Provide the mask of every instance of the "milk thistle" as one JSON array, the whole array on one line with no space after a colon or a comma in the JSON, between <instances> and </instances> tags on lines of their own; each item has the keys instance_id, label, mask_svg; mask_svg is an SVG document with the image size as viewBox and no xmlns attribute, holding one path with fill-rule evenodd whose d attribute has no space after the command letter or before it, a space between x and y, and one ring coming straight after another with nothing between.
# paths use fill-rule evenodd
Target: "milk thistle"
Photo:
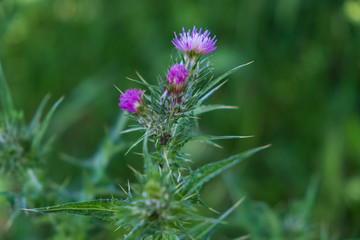
<instances>
[{"instance_id":1,"label":"milk thistle","mask_svg":"<svg viewBox=\"0 0 360 240\"><path fill-rule=\"evenodd\" d=\"M129 113L127 116L137 122L124 132L142 131L143 135L129 148L128 152L142 142L142 155L144 162L144 168L143 172L133 169L139 183L129 184L128 190L122 189L124 193L124 199L95 200L88 202L79 202L35 209L31 210L38 212L66 212L76 214L89 215L113 222L117 226L131 230L123 237L127 240L144 239L150 240L171 239L207 239L213 231L240 203L242 199L222 215L215 219L204 216L197 209L205 205L200 197L199 191L202 186L220 173L268 146L258 147L216 162L206 164L195 170L189 170L191 165L183 147L188 142L199 141L212 145L216 145L214 141L224 139L240 139L248 136L205 136L198 133L196 128L199 115L216 110L233 108L225 105L211 105L205 104L206 100L225 83L225 78L247 64L236 67L216 78L209 77L210 65L207 61L201 60L201 56L213 52L216 48L215 36L211 38L208 29L203 34L201 27L198 32L195 26L192 31L185 32L184 27L179 39L176 34L172 42L177 49L183 52L181 58L176 60L164 78L160 80L158 86L151 85L139 75L140 81L134 80L146 88L146 96L143 89L128 89L120 97L120 109Z\"/></svg>"}]
</instances>

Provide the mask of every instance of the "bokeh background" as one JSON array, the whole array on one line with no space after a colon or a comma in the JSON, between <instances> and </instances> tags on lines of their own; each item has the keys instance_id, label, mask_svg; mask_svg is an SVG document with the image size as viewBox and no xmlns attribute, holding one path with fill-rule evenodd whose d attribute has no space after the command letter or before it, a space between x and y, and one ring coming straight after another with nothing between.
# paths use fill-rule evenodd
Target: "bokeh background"
<instances>
[{"instance_id":1,"label":"bokeh background","mask_svg":"<svg viewBox=\"0 0 360 240\"><path fill-rule=\"evenodd\" d=\"M194 159L193 167L257 146L271 143L272 147L235 167L206 185L202 192L203 199L210 207L223 212L244 195L247 199L217 232L214 239L231 239L248 234L256 239L360 239L360 13L360 0L333 1L319 0L241 0L183 1L63 0L0 0L0 59L17 107L24 110L26 119L30 120L39 103L48 92L53 102L64 94L66 98L53 118L48 134L58 136L46 165L50 181L59 184L70 178L69 186L75 190L84 187L79 177L83 174L81 169L63 160L65 154L85 159L94 153L107 128L114 123L120 111L117 105L119 94L113 84L124 90L139 86L124 77L136 78L135 70L151 82L164 75L170 64L170 54L177 54L170 41L175 31L194 26L206 28L216 35L218 48L211 57L215 76L236 66L254 60L255 62L230 76L229 81L209 102L240 106L238 110L213 112L202 117L200 129L204 134L219 135L255 135L251 139L223 141L221 150L202 144L187 146ZM10 230L7 239L51 239L52 227L33 221L34 217L22 215ZM112 160L106 173L115 184L135 180L127 166L141 167L141 158L133 154L124 155L125 149ZM101 239L105 236L119 237L110 225L100 225L92 219L89 223L91 235L86 239ZM128 134L123 141L134 141L138 134ZM0 213L0 225L7 216Z\"/></svg>"}]
</instances>

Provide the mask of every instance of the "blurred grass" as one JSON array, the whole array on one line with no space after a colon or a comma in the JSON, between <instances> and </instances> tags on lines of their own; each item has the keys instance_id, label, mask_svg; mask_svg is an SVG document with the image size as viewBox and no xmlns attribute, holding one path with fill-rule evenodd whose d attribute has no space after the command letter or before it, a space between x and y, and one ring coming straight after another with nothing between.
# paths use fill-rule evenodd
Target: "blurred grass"
<instances>
[{"instance_id":1,"label":"blurred grass","mask_svg":"<svg viewBox=\"0 0 360 240\"><path fill-rule=\"evenodd\" d=\"M218 75L235 66L255 59L254 63L231 76L228 84L208 101L240 106L239 110L209 113L201 118L201 129L204 133L214 135L256 135L253 139L223 141L224 150L206 147L190 149L196 157L194 165L217 160L255 146L273 143L271 149L232 169L235 180L248 199L263 201L273 211L280 211L278 206L290 206L294 200L304 198L311 176L317 175L320 179L311 221L316 229L321 229L321 225L328 226L330 236L341 239L360 236L360 196L359 191L360 147L360 45L360 0L335 1L265 0L244 1L228 0L177 1L61 0L1 0L0 5L0 59L17 107L22 107L28 121L43 97L50 91L54 100L65 94L65 99L50 126L52 134L58 134L56 146L47 165L52 180L61 184L67 177L75 178L83 173L80 169L60 160L59 152L85 159L93 154L106 129L118 116L118 93L113 84L123 89L137 86L124 77L135 77L135 71L139 71L146 79L154 82L159 73L162 77L170 63L169 53L176 54L170 41L174 31L195 26L207 28L218 37L218 49L212 58L215 67L214 75ZM224 193L224 184L222 178L216 178L203 191L205 202L217 209L227 209L234 200L229 193ZM134 177L125 165L140 166L141 157L131 154L125 157L120 153L116 160L111 162L108 173L115 183L123 183ZM220 233L218 239L227 239L225 235L236 237L251 230L233 221L226 233ZM124 139L131 141L136 138L135 134L128 134ZM235 214L239 219L242 215L241 206ZM82 184L74 182L74 189Z\"/></svg>"}]
</instances>

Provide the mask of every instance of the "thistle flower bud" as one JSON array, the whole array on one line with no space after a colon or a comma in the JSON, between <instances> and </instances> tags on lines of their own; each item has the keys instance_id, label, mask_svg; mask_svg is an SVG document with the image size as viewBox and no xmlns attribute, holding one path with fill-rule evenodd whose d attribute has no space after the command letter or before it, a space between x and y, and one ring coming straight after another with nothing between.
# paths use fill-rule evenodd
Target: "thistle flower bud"
<instances>
[{"instance_id":1,"label":"thistle flower bud","mask_svg":"<svg viewBox=\"0 0 360 240\"><path fill-rule=\"evenodd\" d=\"M119 99L120 101L119 106L122 110L127 111L130 113L134 114L139 112L139 108L142 104L142 96L144 92L144 90L133 88L135 89L128 89L124 92L126 93L121 94Z\"/></svg>"},{"instance_id":2,"label":"thistle flower bud","mask_svg":"<svg viewBox=\"0 0 360 240\"><path fill-rule=\"evenodd\" d=\"M187 77L190 75L183 65L177 63L173 65L172 65L169 72L167 74L167 78L166 80L168 83L169 92L176 95L181 94L184 89Z\"/></svg>"}]
</instances>

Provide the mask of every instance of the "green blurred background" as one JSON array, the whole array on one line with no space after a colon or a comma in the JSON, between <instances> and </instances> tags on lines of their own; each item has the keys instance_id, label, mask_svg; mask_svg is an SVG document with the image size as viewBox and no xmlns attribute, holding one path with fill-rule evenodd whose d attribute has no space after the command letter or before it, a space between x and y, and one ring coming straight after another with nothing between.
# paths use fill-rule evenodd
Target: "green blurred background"
<instances>
[{"instance_id":1,"label":"green blurred background","mask_svg":"<svg viewBox=\"0 0 360 240\"><path fill-rule=\"evenodd\" d=\"M93 154L106 129L114 122L120 112L117 106L119 95L113 84L122 89L140 87L124 77L135 78L138 70L146 80L154 82L159 75L163 77L170 64L170 54L177 54L170 41L174 31L180 32L181 28L204 27L217 36L217 49L211 58L216 76L238 65L254 60L255 62L232 75L229 81L209 102L240 106L238 110L213 112L203 116L200 129L204 134L221 135L255 135L253 139L223 141L221 150L200 144L187 147L193 156L195 167L206 162L215 161L252 147L273 143L271 148L240 164L208 184L202 192L204 202L222 212L246 194L246 201L219 231L214 239L230 239L249 233L256 239L271 239L272 233L259 233L271 229L286 232L295 206L305 198L307 189L318 184L314 203L306 220L315 236L310 239L347 239L360 237L360 33L360 0L331 1L321 0L243 0L183 1L63 0L0 0L0 58L17 107L23 109L28 121L46 93L52 93L52 102L65 94L65 99L52 121L49 133L58 136L47 165L51 182L61 183L70 176L73 189L83 187L76 177L82 174L82 170L60 159L64 153L85 159ZM111 163L107 173L114 183L125 183L134 178L126 165L141 168L141 158L133 154L125 156L123 151ZM23 215L12 231L30 232L29 228L37 228ZM139 135L128 134L125 141L133 141ZM108 225L97 231L113 231ZM39 233L33 229L26 239ZM14 234L13 239L25 239Z\"/></svg>"}]
</instances>

